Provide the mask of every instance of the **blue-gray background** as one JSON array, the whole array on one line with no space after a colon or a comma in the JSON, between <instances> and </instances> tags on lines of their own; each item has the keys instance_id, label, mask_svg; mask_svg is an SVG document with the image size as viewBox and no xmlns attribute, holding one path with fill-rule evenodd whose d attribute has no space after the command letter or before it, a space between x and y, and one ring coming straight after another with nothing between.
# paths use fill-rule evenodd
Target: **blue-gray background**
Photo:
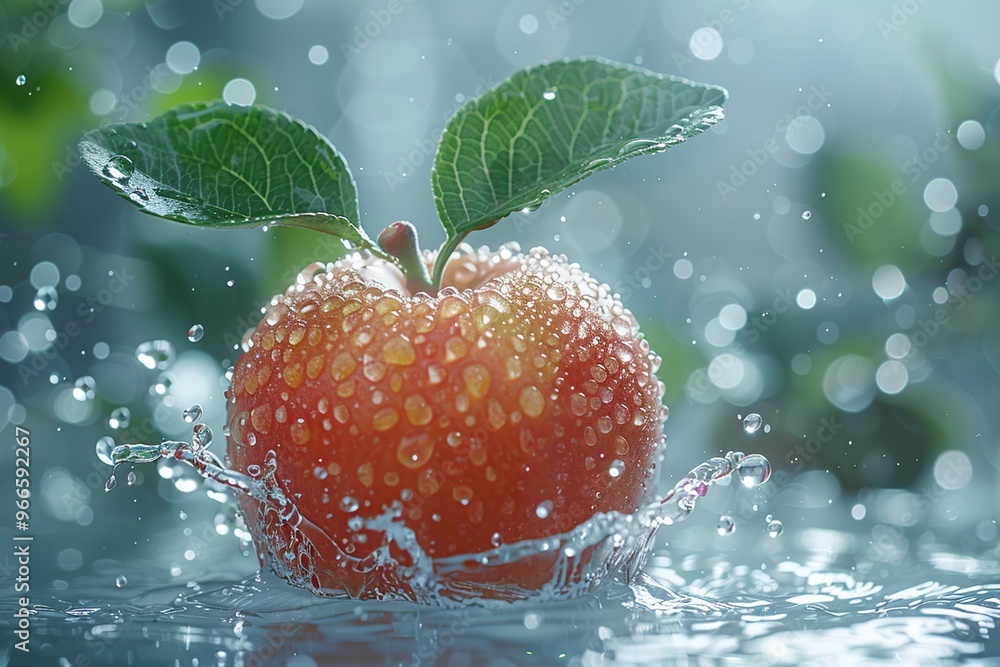
<instances>
[{"instance_id":1,"label":"blue-gray background","mask_svg":"<svg viewBox=\"0 0 1000 667\"><path fill-rule=\"evenodd\" d=\"M519 214L470 240L492 246L510 240L563 252L624 294L663 362L670 414L665 480L728 448L763 452L777 468L772 502L824 503L876 488L911 489L892 520L913 523L915 514L946 510L950 519L997 504L1000 348L996 270L1000 152L1000 6L990 2L749 0L698 2L468 2L269 0L104 0L5 0L0 13L0 298L0 462L10 472L15 423L32 433L33 530L45 544L34 565L48 582L89 575L104 582L127 563L149 562L149 573L183 577L204 553L240 554L232 537L216 540L215 503L152 467L137 469L139 483L103 493L107 470L93 454L98 437L150 442L187 433L179 411L198 401L220 440L224 414L221 377L233 358L232 342L258 317L260 303L310 260L330 260L328 245L295 230L232 232L199 230L142 216L94 180L79 163L74 147L81 133L102 123L146 119L181 101L219 98L280 108L318 128L346 155L358 183L364 223L372 236L395 219L413 220L427 248L443 241L428 184L435 139L458 105L524 66L561 57L596 55L727 87L726 121L686 145L596 175L530 213ZM135 347L152 338L172 341L178 357L164 378L136 362ZM996 543L995 522L963 537L967 548ZM766 426L751 436L743 432L740 415L760 412ZM216 562L219 571L253 571L253 558ZM132 411L129 427L112 429L108 418L121 405ZM195 322L204 325L204 339L189 343L185 333ZM94 377L94 397L74 386L84 376ZM3 511L0 525L12 527L12 512Z\"/></svg>"}]
</instances>

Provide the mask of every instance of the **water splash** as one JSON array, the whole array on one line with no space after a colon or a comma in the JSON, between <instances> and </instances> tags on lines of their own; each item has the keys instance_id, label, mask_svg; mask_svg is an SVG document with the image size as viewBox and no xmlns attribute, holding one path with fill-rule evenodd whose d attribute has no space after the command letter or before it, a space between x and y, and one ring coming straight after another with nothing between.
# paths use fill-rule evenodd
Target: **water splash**
<instances>
[{"instance_id":1,"label":"water splash","mask_svg":"<svg viewBox=\"0 0 1000 667\"><path fill-rule=\"evenodd\" d=\"M652 503L629 515L613 512L598 514L566 533L504 545L498 535L493 549L478 553L432 559L421 547L414 532L402 522L403 504L398 501L374 517L355 516L353 529L383 536L381 545L362 558L352 556L353 545L342 547L300 513L278 484L277 456L272 449L265 455L263 467L249 466L246 474L225 468L217 456L207 449L211 430L197 423L190 442L168 440L159 445L125 444L114 447L109 456L115 471L123 464L151 463L162 459L189 465L201 476L236 491L262 563L287 582L322 596L405 600L444 605L487 599L517 600L539 596L562 598L585 594L614 573L623 573L628 581L640 572L658 528L685 520L712 485L736 477L749 489L764 483L771 472L765 457L734 452L705 461L681 479L662 501ZM521 587L517 573L547 573L547 581L541 586ZM346 496L340 500L340 509L351 514L359 509L358 500ZM552 511L552 501L543 501L536 510L542 519ZM110 491L115 485L114 470L106 488Z\"/></svg>"}]
</instances>

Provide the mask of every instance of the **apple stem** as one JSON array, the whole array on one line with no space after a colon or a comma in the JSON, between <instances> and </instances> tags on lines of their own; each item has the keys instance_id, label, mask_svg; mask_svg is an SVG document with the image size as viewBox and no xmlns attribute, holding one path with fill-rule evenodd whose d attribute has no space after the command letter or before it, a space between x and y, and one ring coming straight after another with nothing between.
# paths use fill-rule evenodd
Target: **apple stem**
<instances>
[{"instance_id":1,"label":"apple stem","mask_svg":"<svg viewBox=\"0 0 1000 667\"><path fill-rule=\"evenodd\" d=\"M437 290L431 280L426 266L420 253L416 229L409 221L397 221L386 227L379 235L377 241L380 248L388 254L395 258L399 267L405 275L407 288L411 293L424 292L431 294L435 294Z\"/></svg>"},{"instance_id":2,"label":"apple stem","mask_svg":"<svg viewBox=\"0 0 1000 667\"><path fill-rule=\"evenodd\" d=\"M440 287L443 275L444 269L452 254L462 242L467 234L463 234L455 236L449 236L438 252L431 279L433 284L438 288Z\"/></svg>"}]
</instances>

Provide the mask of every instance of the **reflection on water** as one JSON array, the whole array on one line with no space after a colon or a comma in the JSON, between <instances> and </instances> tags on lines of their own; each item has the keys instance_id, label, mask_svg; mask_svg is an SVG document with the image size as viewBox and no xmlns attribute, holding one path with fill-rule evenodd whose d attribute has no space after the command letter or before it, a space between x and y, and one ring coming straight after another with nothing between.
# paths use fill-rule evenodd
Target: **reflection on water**
<instances>
[{"instance_id":1,"label":"reflection on water","mask_svg":"<svg viewBox=\"0 0 1000 667\"><path fill-rule=\"evenodd\" d=\"M32 663L13 650L11 664L101 664L250 666L275 664L302 667L331 664L484 665L742 664L737 656L762 665L891 664L946 664L1000 654L995 625L1000 615L1000 561L995 543L974 553L956 553L927 525L900 529L896 537L912 546L903 553L890 552L871 539L879 524L869 521L839 522L851 509L838 505L819 512L781 510L787 529L775 539L757 522L740 520L736 532L721 538L708 511L682 525L665 526L642 574L628 584L620 576L577 599L481 603L452 608L431 607L405 602L364 602L316 597L263 574L234 582L219 577L226 567L208 564L204 577L169 586L143 575L141 563L124 565L130 584L118 590L104 578L80 577L63 590L49 592L34 621ZM12 618L9 599L0 613L0 617Z\"/></svg>"}]
</instances>

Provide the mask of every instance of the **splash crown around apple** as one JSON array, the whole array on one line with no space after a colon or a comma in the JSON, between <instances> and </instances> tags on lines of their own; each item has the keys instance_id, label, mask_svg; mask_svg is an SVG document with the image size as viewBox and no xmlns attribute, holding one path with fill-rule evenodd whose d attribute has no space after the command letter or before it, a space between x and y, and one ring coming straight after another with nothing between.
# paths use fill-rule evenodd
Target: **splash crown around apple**
<instances>
[{"instance_id":1,"label":"splash crown around apple","mask_svg":"<svg viewBox=\"0 0 1000 667\"><path fill-rule=\"evenodd\" d=\"M227 397L231 485L247 492L239 498L262 563L289 581L320 593L372 598L521 597L543 590L560 593L588 589L617 567L640 564L656 525L643 523L631 544L620 544L621 524L652 500L653 473L663 442L663 384L656 376L660 363L620 298L564 257L536 248L524 253L514 244L478 251L463 243L468 234L542 202L587 176L640 154L660 153L720 121L726 90L599 59L579 59L526 68L459 109L442 134L430 174L434 199L447 238L437 252L420 251L415 227L405 221L391 224L373 241L361 226L355 182L342 154L313 128L270 108L201 103L180 106L148 122L112 125L87 133L80 145L82 157L99 178L146 213L192 225L227 228L286 225L338 236L352 252L334 261L308 266L246 337Z\"/></svg>"}]
</instances>

